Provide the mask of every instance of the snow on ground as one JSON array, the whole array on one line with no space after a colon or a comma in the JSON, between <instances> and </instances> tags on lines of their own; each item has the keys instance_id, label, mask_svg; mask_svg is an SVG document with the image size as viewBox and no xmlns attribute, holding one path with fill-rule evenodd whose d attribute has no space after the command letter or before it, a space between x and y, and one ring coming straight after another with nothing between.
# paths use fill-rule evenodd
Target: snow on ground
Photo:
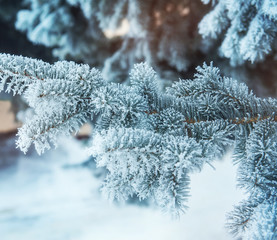
<instances>
[{"instance_id":1,"label":"snow on ground","mask_svg":"<svg viewBox=\"0 0 277 240\"><path fill-rule=\"evenodd\" d=\"M101 197L98 190L100 183L87 168L65 168L64 164L82 162L86 157L82 147L72 140L65 140L64 147L51 152L41 157L30 158L23 156L19 159L18 164L0 171L0 240L114 240L157 240L226 240L231 239L224 227L226 213L231 210L233 205L242 199L242 193L235 188L235 168L231 165L230 155L225 160L215 163L216 171L207 165L202 172L193 175L191 181L191 197L188 203L189 208L186 214L182 216L180 220L172 220L170 216L163 214L158 210L148 207L139 207L134 205L118 206L109 203Z\"/></svg>"}]
</instances>

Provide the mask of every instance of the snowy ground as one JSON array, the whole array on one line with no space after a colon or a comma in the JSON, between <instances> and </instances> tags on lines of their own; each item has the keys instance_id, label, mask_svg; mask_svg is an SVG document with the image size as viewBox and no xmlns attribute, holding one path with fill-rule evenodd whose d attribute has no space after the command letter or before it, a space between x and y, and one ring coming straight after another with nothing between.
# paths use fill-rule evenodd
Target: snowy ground
<instances>
[{"instance_id":1,"label":"snowy ground","mask_svg":"<svg viewBox=\"0 0 277 240\"><path fill-rule=\"evenodd\" d=\"M22 156L19 160L18 164L0 171L0 240L7 240L126 240L144 240L225 240L231 239L224 227L226 213L231 210L233 205L242 199L242 193L235 188L235 169L231 163L230 156L226 157L225 161L215 163L216 171L207 165L202 172L192 176L191 182L191 197L188 203L189 208L186 214L182 216L180 220L172 220L170 216L165 215L156 209L145 207L138 207L134 205L128 205L119 207L111 204L101 198L98 190L100 182L92 175L90 170L86 168L64 168L65 164L72 163L86 159L81 147L68 140L63 148L50 153L42 157L30 158Z\"/></svg>"}]
</instances>

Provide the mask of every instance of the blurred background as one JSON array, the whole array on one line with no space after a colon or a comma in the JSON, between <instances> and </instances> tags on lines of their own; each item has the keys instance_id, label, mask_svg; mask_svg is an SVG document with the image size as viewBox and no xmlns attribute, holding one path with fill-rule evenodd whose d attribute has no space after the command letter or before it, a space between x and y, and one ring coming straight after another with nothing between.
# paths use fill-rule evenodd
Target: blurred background
<instances>
[{"instance_id":1,"label":"blurred background","mask_svg":"<svg viewBox=\"0 0 277 240\"><path fill-rule=\"evenodd\" d=\"M94 160L86 155L85 147L89 144L94 123L87 123L77 135L61 140L60 146L39 157L33 148L25 155L16 148L16 133L26 117L33 115L23 98L2 92L0 97L0 240L22 240L29 239L53 240L128 239L191 240L200 239L227 240L232 238L224 226L227 212L231 211L233 206L244 197L242 192L236 188L236 169L231 160L231 152L221 161L214 162L214 169L206 165L201 173L194 174L191 178L191 197L188 203L188 211L177 221L159 211L148 201L140 202L136 199L131 199L125 204L107 202L101 195L100 189L105 170L96 168ZM271 54L264 61L254 64L244 63L236 66L230 65L229 60L219 55L217 50L221 39L211 42L204 42L198 32L198 23L212 8L211 4L205 5L199 0L171 1L151 1L145 7L146 16L139 15L131 4L126 7L126 1L58 0L45 1L41 0L0 0L0 52L21 55L40 59L52 63L58 60L72 60L102 69L104 77L108 80L128 84L128 73L135 62L147 61L157 72L164 88L180 78L189 78L193 77L195 67L213 59L215 66L219 66L224 75L233 77L246 84L259 96L269 96L276 97L276 58Z\"/></svg>"}]
</instances>

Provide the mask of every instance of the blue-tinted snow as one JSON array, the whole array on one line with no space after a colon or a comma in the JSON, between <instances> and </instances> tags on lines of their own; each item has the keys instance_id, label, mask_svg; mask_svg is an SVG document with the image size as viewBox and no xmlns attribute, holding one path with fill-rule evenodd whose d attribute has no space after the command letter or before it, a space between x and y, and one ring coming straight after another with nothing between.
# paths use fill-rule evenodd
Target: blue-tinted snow
<instances>
[{"instance_id":1,"label":"blue-tinted snow","mask_svg":"<svg viewBox=\"0 0 277 240\"><path fill-rule=\"evenodd\" d=\"M215 163L216 171L207 165L202 172L192 176L191 197L188 203L190 207L185 215L179 220L172 220L170 216L165 215L156 209L131 205L119 207L109 203L102 198L98 190L101 181L97 180L88 168L67 168L63 166L84 161L87 157L80 144L72 140L65 140L62 147L41 157L31 157L21 156L17 164L0 171L0 240L7 240L90 240L104 240L108 239L119 240L139 240L143 239L160 240L189 240L202 239L225 240L232 239L224 228L225 214L233 208L231 207L242 198L242 194L235 189L235 169L232 165L229 157L222 162Z\"/></svg>"}]
</instances>

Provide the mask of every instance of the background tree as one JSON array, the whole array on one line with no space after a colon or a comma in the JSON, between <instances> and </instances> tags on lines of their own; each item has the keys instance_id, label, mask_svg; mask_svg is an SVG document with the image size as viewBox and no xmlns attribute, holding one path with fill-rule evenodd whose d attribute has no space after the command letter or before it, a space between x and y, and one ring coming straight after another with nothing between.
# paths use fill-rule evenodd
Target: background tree
<instances>
[{"instance_id":1,"label":"background tree","mask_svg":"<svg viewBox=\"0 0 277 240\"><path fill-rule=\"evenodd\" d=\"M264 60L266 56L270 54L275 55L277 43L276 37L277 31L276 23L277 19L277 3L273 0L249 0L245 1L237 0L219 0L213 10L205 16L199 25L199 32L205 37L209 37L213 39L218 39L220 35L223 40L220 47L220 51L223 56L230 59L231 65L239 65L244 63L244 61L251 61L252 63ZM210 1L202 1L207 3Z\"/></svg>"},{"instance_id":2,"label":"background tree","mask_svg":"<svg viewBox=\"0 0 277 240\"><path fill-rule=\"evenodd\" d=\"M171 75L179 74L187 70L192 65L198 63L201 57L201 38L197 33L197 25L203 15L206 11L206 7L199 1L186 0L182 1L126 1L91 1L67 0L49 1L27 0L29 10L19 10L16 25L17 29L27 32L27 36L32 42L54 47L54 55L62 59L72 59L83 62L104 67L103 71L106 79L121 82L127 79L129 70L135 62L146 61L157 69L160 77L166 79ZM107 35L107 30L114 30L127 22L125 34L119 37Z\"/></svg>"},{"instance_id":3,"label":"background tree","mask_svg":"<svg viewBox=\"0 0 277 240\"><path fill-rule=\"evenodd\" d=\"M157 1L103 1L61 0L49 1L27 0L25 5L26 9L20 10L17 15L16 28L21 31L26 32L29 39L34 43L53 48L53 54L60 59L64 59L87 63L93 66L103 68L104 79L120 82L128 80L128 72L135 63L145 61L152 66L167 86L173 79L192 77L195 67L203 63L213 61L219 66L225 75L246 83L260 96L276 96L276 84L274 80L277 74L274 67L276 63L275 57L276 33L275 1L269 1L213 1L206 6L200 1L185 0ZM113 33L120 28L124 28L120 35ZM255 65L250 64L247 60L251 60ZM202 1L206 4L211 1Z\"/></svg>"}]
</instances>

